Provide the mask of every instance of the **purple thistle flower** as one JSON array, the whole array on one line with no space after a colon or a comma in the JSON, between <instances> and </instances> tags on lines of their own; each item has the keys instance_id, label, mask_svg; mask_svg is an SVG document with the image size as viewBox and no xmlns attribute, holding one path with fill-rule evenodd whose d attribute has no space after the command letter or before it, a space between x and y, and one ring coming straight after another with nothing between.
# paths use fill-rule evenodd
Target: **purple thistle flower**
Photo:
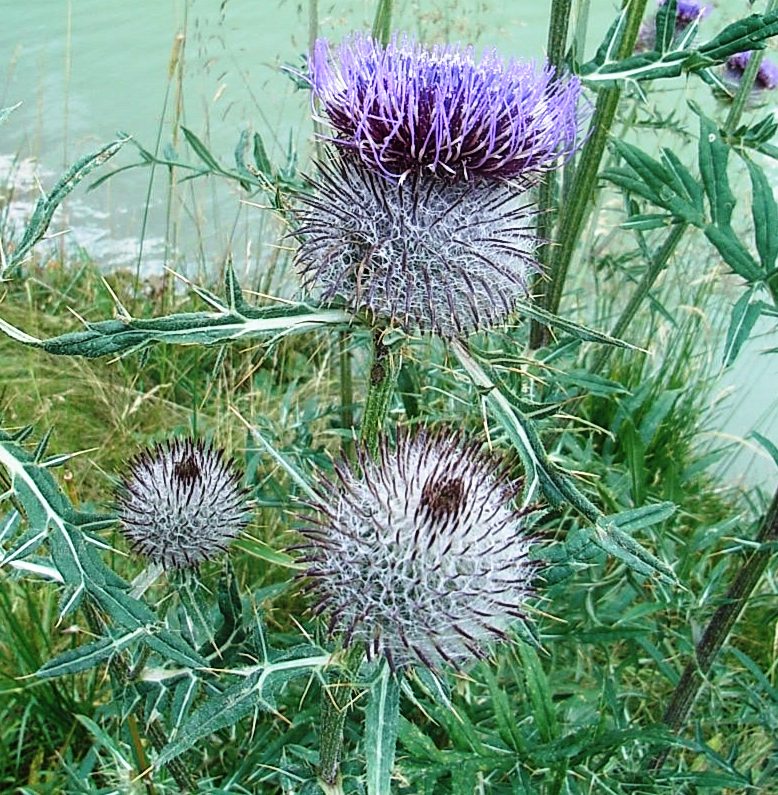
<instances>
[{"instance_id":1,"label":"purple thistle flower","mask_svg":"<svg viewBox=\"0 0 778 795\"><path fill-rule=\"evenodd\" d=\"M555 168L577 149L579 82L575 77L555 79L554 68L546 64L538 71L533 64L516 61L503 62L495 51L488 51L477 62L472 47L444 46L425 47L406 36L394 38L385 48L368 36L354 35L342 43L333 59L327 41L319 39L309 60L310 84L335 135L332 141L343 150L354 154L371 169L395 179L417 170L455 179L467 179L480 176L505 179L526 178Z\"/></svg>"},{"instance_id":2,"label":"purple thistle flower","mask_svg":"<svg viewBox=\"0 0 778 795\"><path fill-rule=\"evenodd\" d=\"M778 88L778 65L765 57L760 64L754 84L755 90L768 90ZM725 68L725 76L735 83L739 83L753 54L752 50L735 54L726 61Z\"/></svg>"},{"instance_id":3,"label":"purple thistle flower","mask_svg":"<svg viewBox=\"0 0 778 795\"><path fill-rule=\"evenodd\" d=\"M300 194L299 226L294 233L301 241L294 261L306 287L317 293L323 302L343 302L354 312L362 311L398 324L410 331L419 328L449 338L502 323L528 293L530 276L540 269L533 255L538 242L534 232L535 206L508 184L481 179L455 183L415 172L406 179L395 183L364 168L350 158L336 158L328 165L322 165L314 194Z\"/></svg>"},{"instance_id":4,"label":"purple thistle flower","mask_svg":"<svg viewBox=\"0 0 778 795\"><path fill-rule=\"evenodd\" d=\"M676 32L683 32L690 25L694 22L700 20L712 12L712 6L702 4L696 0L678 0L676 7ZM658 6L664 6L667 0L658 0Z\"/></svg>"},{"instance_id":5,"label":"purple thistle flower","mask_svg":"<svg viewBox=\"0 0 778 795\"><path fill-rule=\"evenodd\" d=\"M122 531L134 551L167 568L193 567L225 550L229 544L246 526L249 520L247 492L241 485L235 462L209 443L190 439L176 439L142 452L130 461L129 469L120 483L117 498Z\"/></svg>"},{"instance_id":6,"label":"purple thistle flower","mask_svg":"<svg viewBox=\"0 0 778 795\"><path fill-rule=\"evenodd\" d=\"M526 532L525 517L535 509L518 510L512 506L519 484L509 479L502 459L481 451L476 443L465 444L458 434L419 432L412 436L401 431L393 450L384 439L376 458L361 452L356 464L339 463L332 482L323 478L318 488L319 501L307 506L319 516L300 531L304 536L306 590L318 598L313 612L329 616L329 631L341 635L345 645L363 642L371 659L382 655L393 669L418 664L437 670L447 664L458 668L486 654L491 641L507 639L506 631L516 620L524 620L538 564L529 558L534 538Z\"/></svg>"},{"instance_id":7,"label":"purple thistle flower","mask_svg":"<svg viewBox=\"0 0 778 795\"><path fill-rule=\"evenodd\" d=\"M704 5L696 0L678 0L676 7L675 24L675 35L682 34L692 23L697 22L708 16L713 9L711 5ZM636 48L638 52L653 50L656 45L656 22L655 17L651 17L640 27ZM657 6L662 6L666 5L667 0L657 0Z\"/></svg>"}]
</instances>

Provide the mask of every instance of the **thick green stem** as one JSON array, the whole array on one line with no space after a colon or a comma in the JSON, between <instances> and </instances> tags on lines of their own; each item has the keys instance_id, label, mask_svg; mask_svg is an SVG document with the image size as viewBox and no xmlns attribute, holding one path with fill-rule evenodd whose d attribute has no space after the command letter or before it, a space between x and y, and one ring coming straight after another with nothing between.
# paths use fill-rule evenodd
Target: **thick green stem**
<instances>
[{"instance_id":1,"label":"thick green stem","mask_svg":"<svg viewBox=\"0 0 778 795\"><path fill-rule=\"evenodd\" d=\"M677 224L672 229L661 247L656 253L627 305L611 331L611 337L620 338L634 317L643 301L649 293L659 275L666 267L669 260L683 236L687 228L687 224ZM590 372L599 373L607 362L612 352L611 346L602 346L598 355L592 365Z\"/></svg>"},{"instance_id":2,"label":"thick green stem","mask_svg":"<svg viewBox=\"0 0 778 795\"><path fill-rule=\"evenodd\" d=\"M560 74L564 59L572 0L553 0L551 8L547 49L548 62L555 68L555 78ZM556 174L551 170L540 185L538 191L538 211L537 236L540 241L551 241L555 215L554 197L556 184ZM539 347L543 338L543 326L533 319L531 326L531 347ZM543 242L538 250L538 260L545 271L549 263L551 247L549 243ZM534 292L541 282L537 279L533 288Z\"/></svg>"},{"instance_id":3,"label":"thick green stem","mask_svg":"<svg viewBox=\"0 0 778 795\"><path fill-rule=\"evenodd\" d=\"M395 389L401 365L401 354L386 347L382 340L383 330L374 329L374 354L369 379L369 386L361 428L361 440L365 449L373 455L378 451L378 440L391 404L391 399Z\"/></svg>"},{"instance_id":4,"label":"thick green stem","mask_svg":"<svg viewBox=\"0 0 778 795\"><path fill-rule=\"evenodd\" d=\"M556 314L559 308L569 267L594 194L601 161L620 99L621 89L617 86L600 91L590 126L590 134L583 148L570 192L570 202L560 221L557 237L558 245L551 266L549 287L544 308ZM625 4L627 8L624 27L616 57L620 59L627 57L634 48L647 0L626 0ZM544 341L549 336L547 327L543 334Z\"/></svg>"},{"instance_id":5,"label":"thick green stem","mask_svg":"<svg viewBox=\"0 0 778 795\"><path fill-rule=\"evenodd\" d=\"M343 731L349 703L352 697L352 689L347 683L336 682L322 687L320 714L320 752L318 772L321 781L329 787L336 785L340 774L340 763L343 745Z\"/></svg>"},{"instance_id":6,"label":"thick green stem","mask_svg":"<svg viewBox=\"0 0 778 795\"><path fill-rule=\"evenodd\" d=\"M770 507L764 517L756 540L760 547L750 554L733 581L721 606L716 610L695 650L695 658L688 663L676 687L663 717L663 722L674 732L679 732L685 722L694 701L705 680L713 662L766 568L772 555L774 542L778 541L778 490L776 490ZM653 771L660 770L670 750L666 749L649 762L649 768Z\"/></svg>"}]
</instances>

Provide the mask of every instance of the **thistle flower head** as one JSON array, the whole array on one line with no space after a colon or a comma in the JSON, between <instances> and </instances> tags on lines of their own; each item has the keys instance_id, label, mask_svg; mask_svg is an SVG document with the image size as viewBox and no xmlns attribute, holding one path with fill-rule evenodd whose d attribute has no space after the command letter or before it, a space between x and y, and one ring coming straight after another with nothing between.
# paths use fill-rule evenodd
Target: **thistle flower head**
<instances>
[{"instance_id":1,"label":"thistle flower head","mask_svg":"<svg viewBox=\"0 0 778 795\"><path fill-rule=\"evenodd\" d=\"M579 82L575 77L555 79L554 68L546 64L537 70L533 64L517 61L503 62L495 51L488 51L477 61L472 47L444 46L425 47L406 36L396 37L385 47L368 36L355 35L343 41L334 58L326 41L319 39L309 60L309 78L314 97L320 100L325 119L334 132L334 142L344 151L351 152L370 168L394 179L412 172L429 172L456 180L473 177L522 178L552 169L577 149Z\"/></svg>"},{"instance_id":2,"label":"thistle flower head","mask_svg":"<svg viewBox=\"0 0 778 795\"><path fill-rule=\"evenodd\" d=\"M754 90L770 90L778 87L778 65L764 57L759 66L754 85ZM739 83L753 55L752 50L733 55L725 63L725 76L735 84Z\"/></svg>"},{"instance_id":3,"label":"thistle flower head","mask_svg":"<svg viewBox=\"0 0 778 795\"><path fill-rule=\"evenodd\" d=\"M222 451L201 440L177 439L143 451L133 459L119 486L117 500L122 531L133 549L166 568L193 567L225 550L231 541L247 525L249 517L246 492L240 483L240 476L232 459L228 459Z\"/></svg>"},{"instance_id":4,"label":"thistle flower head","mask_svg":"<svg viewBox=\"0 0 778 795\"><path fill-rule=\"evenodd\" d=\"M445 665L459 667L486 654L491 641L505 639L509 624L525 618L525 607L537 566L529 558L533 540L524 527L526 511L516 510L512 504L518 485L507 478L502 462L453 434L420 432L414 437L401 433L393 450L384 442L377 457L361 456L357 465L339 464L333 482L322 481L319 488L320 501L310 506L320 517L301 531L305 537L307 589L318 598L314 611L328 615L330 631L343 635L344 644L364 643L369 657L383 656L393 668L419 664L435 670Z\"/></svg>"},{"instance_id":5,"label":"thistle flower head","mask_svg":"<svg viewBox=\"0 0 778 795\"><path fill-rule=\"evenodd\" d=\"M294 261L304 283L325 302L340 301L354 311L363 311L392 321L409 330L421 328L448 338L500 323L513 311L518 300L527 294L529 277L540 269L533 256L538 242L533 232L535 209L526 197L506 184L480 179L453 183L427 174L413 174L399 183L384 179L349 159L340 158L321 167L314 194L300 196L303 207L298 213L300 246Z\"/></svg>"}]
</instances>

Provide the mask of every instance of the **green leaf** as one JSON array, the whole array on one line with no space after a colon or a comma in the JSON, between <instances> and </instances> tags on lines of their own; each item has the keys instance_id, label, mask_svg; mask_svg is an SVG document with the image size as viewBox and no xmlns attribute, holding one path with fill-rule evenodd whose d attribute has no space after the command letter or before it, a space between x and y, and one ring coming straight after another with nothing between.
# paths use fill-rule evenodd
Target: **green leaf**
<instances>
[{"instance_id":1,"label":"green leaf","mask_svg":"<svg viewBox=\"0 0 778 795\"><path fill-rule=\"evenodd\" d=\"M745 51L765 48L767 38L778 35L778 11L773 11L764 15L754 14L730 24L712 39L698 48L700 54L714 62L722 62L732 55Z\"/></svg>"},{"instance_id":2,"label":"green leaf","mask_svg":"<svg viewBox=\"0 0 778 795\"><path fill-rule=\"evenodd\" d=\"M400 685L399 676L391 672L387 664L383 662L378 676L370 687L365 708L365 732L364 747L366 759L367 783L367 795L391 795L391 776L394 760L396 743L399 726L399 707Z\"/></svg>"},{"instance_id":3,"label":"green leaf","mask_svg":"<svg viewBox=\"0 0 778 795\"><path fill-rule=\"evenodd\" d=\"M184 313L149 319L108 320L87 324L87 330L67 333L44 340L31 337L0 318L0 330L15 340L55 355L82 356L88 359L139 351L154 343L216 345L239 339L273 334L275 339L300 331L334 325L346 325L353 320L352 316L340 310L317 310L305 304L287 306L237 311Z\"/></svg>"},{"instance_id":4,"label":"green leaf","mask_svg":"<svg viewBox=\"0 0 778 795\"><path fill-rule=\"evenodd\" d=\"M20 241L7 263L6 270L11 271L17 267L46 232L58 206L88 174L114 156L126 142L126 137L111 142L91 154L81 158L56 182L49 194L38 199L31 218Z\"/></svg>"},{"instance_id":5,"label":"green leaf","mask_svg":"<svg viewBox=\"0 0 778 795\"><path fill-rule=\"evenodd\" d=\"M254 711L270 711L274 710L275 696L285 683L294 677L321 669L330 662L330 655L312 654L310 646L296 650L292 650L286 658L272 662L266 662L246 670L242 681L211 696L184 722L174 740L164 748L157 760L156 766L161 767L216 731L232 725Z\"/></svg>"},{"instance_id":6,"label":"green leaf","mask_svg":"<svg viewBox=\"0 0 778 795\"><path fill-rule=\"evenodd\" d=\"M752 213L754 224L756 245L763 271L767 273L775 268L778 255L778 206L774 196L773 189L762 168L746 158L746 164L749 170L752 186Z\"/></svg>"},{"instance_id":7,"label":"green leaf","mask_svg":"<svg viewBox=\"0 0 778 795\"><path fill-rule=\"evenodd\" d=\"M778 464L778 446L766 437L756 431L752 431L750 435L770 454L777 466Z\"/></svg>"},{"instance_id":8,"label":"green leaf","mask_svg":"<svg viewBox=\"0 0 778 795\"><path fill-rule=\"evenodd\" d=\"M594 535L592 540L605 551L622 561L632 570L646 576L656 576L669 584L676 584L676 578L672 569L649 552L631 537L622 531L607 517L597 522Z\"/></svg>"},{"instance_id":9,"label":"green leaf","mask_svg":"<svg viewBox=\"0 0 778 795\"><path fill-rule=\"evenodd\" d=\"M755 324L762 312L762 302L753 300L757 288L753 287L744 292L733 307L727 332L725 345L723 353L723 366L729 366L734 362L740 350L749 337Z\"/></svg>"},{"instance_id":10,"label":"green leaf","mask_svg":"<svg viewBox=\"0 0 778 795\"><path fill-rule=\"evenodd\" d=\"M221 173L223 169L215 158L194 132L183 126L182 125L181 130L187 142L192 149L208 168L217 173Z\"/></svg>"},{"instance_id":11,"label":"green leaf","mask_svg":"<svg viewBox=\"0 0 778 795\"><path fill-rule=\"evenodd\" d=\"M558 736L559 730L550 687L538 655L535 649L523 643L517 643L516 648L521 660L527 691L532 708L534 721L541 739L545 742L550 742Z\"/></svg>"},{"instance_id":12,"label":"green leaf","mask_svg":"<svg viewBox=\"0 0 778 795\"><path fill-rule=\"evenodd\" d=\"M663 522L672 516L676 510L676 505L670 501L652 504L610 515L607 519L620 530L631 533L637 530Z\"/></svg>"},{"instance_id":13,"label":"green leaf","mask_svg":"<svg viewBox=\"0 0 778 795\"><path fill-rule=\"evenodd\" d=\"M704 187L707 194L712 218L715 225L720 228L729 227L735 203L735 198L731 190L727 173L727 169L730 147L723 139L717 126L700 112L699 153L699 164Z\"/></svg>"},{"instance_id":14,"label":"green leaf","mask_svg":"<svg viewBox=\"0 0 778 795\"><path fill-rule=\"evenodd\" d=\"M544 310L539 305L526 302L518 302L516 310L521 314L566 332L578 340L611 345L616 347L637 350L636 346L610 336L606 333L594 330Z\"/></svg>"},{"instance_id":15,"label":"green leaf","mask_svg":"<svg viewBox=\"0 0 778 795\"><path fill-rule=\"evenodd\" d=\"M267 154L261 135L258 133L254 133L253 140L253 155L256 166L259 172L268 179L271 179L273 175L272 166Z\"/></svg>"},{"instance_id":16,"label":"green leaf","mask_svg":"<svg viewBox=\"0 0 778 795\"><path fill-rule=\"evenodd\" d=\"M712 225L708 225L703 229L706 236L719 252L724 260L732 269L736 273L749 283L753 283L762 280L764 276L758 264L740 241L733 230L729 227L723 228Z\"/></svg>"},{"instance_id":17,"label":"green leaf","mask_svg":"<svg viewBox=\"0 0 778 795\"><path fill-rule=\"evenodd\" d=\"M116 637L106 637L67 651L46 662L35 674L42 678L51 678L73 674L93 668L107 662L118 653L142 637L145 629L140 628Z\"/></svg>"},{"instance_id":18,"label":"green leaf","mask_svg":"<svg viewBox=\"0 0 778 795\"><path fill-rule=\"evenodd\" d=\"M670 48L675 36L677 0L668 0L657 9L655 21L655 49L662 53L667 52Z\"/></svg>"}]
</instances>

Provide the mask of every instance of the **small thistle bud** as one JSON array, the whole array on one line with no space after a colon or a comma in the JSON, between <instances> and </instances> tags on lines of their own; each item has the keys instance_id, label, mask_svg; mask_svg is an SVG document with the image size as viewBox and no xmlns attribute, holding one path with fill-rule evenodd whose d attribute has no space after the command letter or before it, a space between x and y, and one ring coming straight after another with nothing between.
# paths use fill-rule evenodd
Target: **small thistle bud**
<instances>
[{"instance_id":1,"label":"small thistle bud","mask_svg":"<svg viewBox=\"0 0 778 795\"><path fill-rule=\"evenodd\" d=\"M508 478L500 458L479 451L477 444L464 444L458 435L449 433L430 434L423 431L413 436L400 433L394 450L384 440L377 458L361 453L357 466L338 464L334 481L321 481L318 502L309 506L320 517L303 528L307 587L318 599L314 612L329 615L329 630L343 635L344 644L364 643L369 657L383 656L394 669L419 664L435 670L447 665L459 667L486 654L491 641L507 639L506 630L514 621L525 619L525 604L533 592L531 583L536 573L536 563L529 558L533 537L526 532L524 511L512 507L518 484Z\"/></svg>"},{"instance_id":2,"label":"small thistle bud","mask_svg":"<svg viewBox=\"0 0 778 795\"><path fill-rule=\"evenodd\" d=\"M411 332L418 328L449 338L502 323L528 293L531 275L541 270L533 256L538 243L534 230L536 209L527 196L504 184L480 179L467 182L449 182L430 175L413 175L396 183L373 173L349 159L338 158L329 165L322 165L314 194L301 195L296 235L301 242L294 261L305 286L325 302L341 302L354 312L361 311L395 322Z\"/></svg>"},{"instance_id":3,"label":"small thistle bud","mask_svg":"<svg viewBox=\"0 0 778 795\"><path fill-rule=\"evenodd\" d=\"M495 51L488 51L477 61L472 47L450 46L424 47L408 37L394 37L386 47L368 36L354 35L343 42L333 59L327 41L319 39L309 60L309 78L314 97L320 101L326 122L334 132L334 144L359 158L369 169L396 179L414 172L431 173L455 180L476 177L517 179L553 169L578 147L577 107L580 91L578 78L558 78L548 63L538 70L533 64L516 61L503 62Z\"/></svg>"},{"instance_id":4,"label":"small thistle bud","mask_svg":"<svg viewBox=\"0 0 778 795\"><path fill-rule=\"evenodd\" d=\"M142 452L133 459L119 486L117 497L121 528L132 549L166 568L194 567L224 551L232 540L247 526L249 518L247 492L240 484L240 476L232 459L228 459L222 451L201 440L177 439Z\"/></svg>"}]
</instances>

